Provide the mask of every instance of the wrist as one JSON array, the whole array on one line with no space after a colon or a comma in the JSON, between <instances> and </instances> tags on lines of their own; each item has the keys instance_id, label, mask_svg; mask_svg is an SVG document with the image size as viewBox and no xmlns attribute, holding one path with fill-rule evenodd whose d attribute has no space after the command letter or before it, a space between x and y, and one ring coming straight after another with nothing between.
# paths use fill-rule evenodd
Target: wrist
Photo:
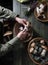
<instances>
[{"instance_id":1,"label":"wrist","mask_svg":"<svg viewBox=\"0 0 48 65\"><path fill-rule=\"evenodd\" d=\"M19 35L15 36L19 39L20 39L20 36Z\"/></svg>"},{"instance_id":2,"label":"wrist","mask_svg":"<svg viewBox=\"0 0 48 65\"><path fill-rule=\"evenodd\" d=\"M16 16L15 20L17 21L19 17Z\"/></svg>"}]
</instances>

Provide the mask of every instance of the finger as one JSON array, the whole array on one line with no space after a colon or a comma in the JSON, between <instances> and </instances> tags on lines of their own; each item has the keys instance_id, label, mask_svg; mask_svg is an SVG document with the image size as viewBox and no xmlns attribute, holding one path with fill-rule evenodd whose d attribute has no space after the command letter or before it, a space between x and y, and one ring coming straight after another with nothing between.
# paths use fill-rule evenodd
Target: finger
<instances>
[{"instance_id":1,"label":"finger","mask_svg":"<svg viewBox=\"0 0 48 65\"><path fill-rule=\"evenodd\" d=\"M26 22L28 20L24 19L22 20Z\"/></svg>"},{"instance_id":2,"label":"finger","mask_svg":"<svg viewBox=\"0 0 48 65\"><path fill-rule=\"evenodd\" d=\"M26 31L27 33L27 29L24 28L23 31L24 33Z\"/></svg>"},{"instance_id":3,"label":"finger","mask_svg":"<svg viewBox=\"0 0 48 65\"><path fill-rule=\"evenodd\" d=\"M27 20L25 19L23 19L23 24L26 25L27 25Z\"/></svg>"},{"instance_id":4,"label":"finger","mask_svg":"<svg viewBox=\"0 0 48 65\"><path fill-rule=\"evenodd\" d=\"M29 26L29 22L27 20L25 26L28 27Z\"/></svg>"},{"instance_id":5,"label":"finger","mask_svg":"<svg viewBox=\"0 0 48 65\"><path fill-rule=\"evenodd\" d=\"M29 22L27 20L27 26L29 26Z\"/></svg>"}]
</instances>

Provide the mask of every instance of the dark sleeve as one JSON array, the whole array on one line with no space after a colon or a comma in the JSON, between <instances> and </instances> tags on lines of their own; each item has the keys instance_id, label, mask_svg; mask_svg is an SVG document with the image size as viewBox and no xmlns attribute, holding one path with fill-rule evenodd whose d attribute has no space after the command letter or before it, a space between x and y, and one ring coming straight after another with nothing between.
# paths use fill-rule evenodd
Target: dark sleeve
<instances>
[{"instance_id":1,"label":"dark sleeve","mask_svg":"<svg viewBox=\"0 0 48 65\"><path fill-rule=\"evenodd\" d=\"M5 44L0 45L0 58L2 56L12 49L12 47L16 45L20 45L20 43L17 43L22 41L18 38L16 37L14 38Z\"/></svg>"}]
</instances>

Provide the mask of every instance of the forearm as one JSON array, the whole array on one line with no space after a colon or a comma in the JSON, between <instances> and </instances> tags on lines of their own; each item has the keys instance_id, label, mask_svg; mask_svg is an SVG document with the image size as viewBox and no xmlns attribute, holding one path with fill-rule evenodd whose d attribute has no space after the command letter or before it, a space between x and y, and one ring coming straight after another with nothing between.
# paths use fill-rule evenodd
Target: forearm
<instances>
[{"instance_id":1,"label":"forearm","mask_svg":"<svg viewBox=\"0 0 48 65\"><path fill-rule=\"evenodd\" d=\"M11 50L13 46L17 45L18 43L19 41L20 43L20 39L16 37L14 38L5 44L1 45L0 50L0 56L2 56Z\"/></svg>"}]
</instances>

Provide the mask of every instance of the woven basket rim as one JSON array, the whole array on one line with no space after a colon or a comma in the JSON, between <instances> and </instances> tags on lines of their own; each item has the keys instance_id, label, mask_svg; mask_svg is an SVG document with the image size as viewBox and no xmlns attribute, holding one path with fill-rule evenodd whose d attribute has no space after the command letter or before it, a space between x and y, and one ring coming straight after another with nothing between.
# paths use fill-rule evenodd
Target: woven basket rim
<instances>
[{"instance_id":1,"label":"woven basket rim","mask_svg":"<svg viewBox=\"0 0 48 65\"><path fill-rule=\"evenodd\" d=\"M36 12L36 7L34 10L34 15L37 20L41 22L48 22L48 10L47 13L47 19L45 20L46 19L42 20L40 19L35 15L37 15ZM40 3L36 6L37 7ZM48 7L48 2L47 5Z\"/></svg>"},{"instance_id":2,"label":"woven basket rim","mask_svg":"<svg viewBox=\"0 0 48 65\"><path fill-rule=\"evenodd\" d=\"M33 61L35 64L42 65L42 64L39 63L34 60L31 56L30 52L29 51L29 47L32 41L33 42L35 40L41 40L42 39L48 42L48 40L45 39L40 37L36 37L38 38L34 38L29 42L27 50L28 52L28 54L32 62ZM48 64L48 62L47 62L44 64L43 65Z\"/></svg>"}]
</instances>

